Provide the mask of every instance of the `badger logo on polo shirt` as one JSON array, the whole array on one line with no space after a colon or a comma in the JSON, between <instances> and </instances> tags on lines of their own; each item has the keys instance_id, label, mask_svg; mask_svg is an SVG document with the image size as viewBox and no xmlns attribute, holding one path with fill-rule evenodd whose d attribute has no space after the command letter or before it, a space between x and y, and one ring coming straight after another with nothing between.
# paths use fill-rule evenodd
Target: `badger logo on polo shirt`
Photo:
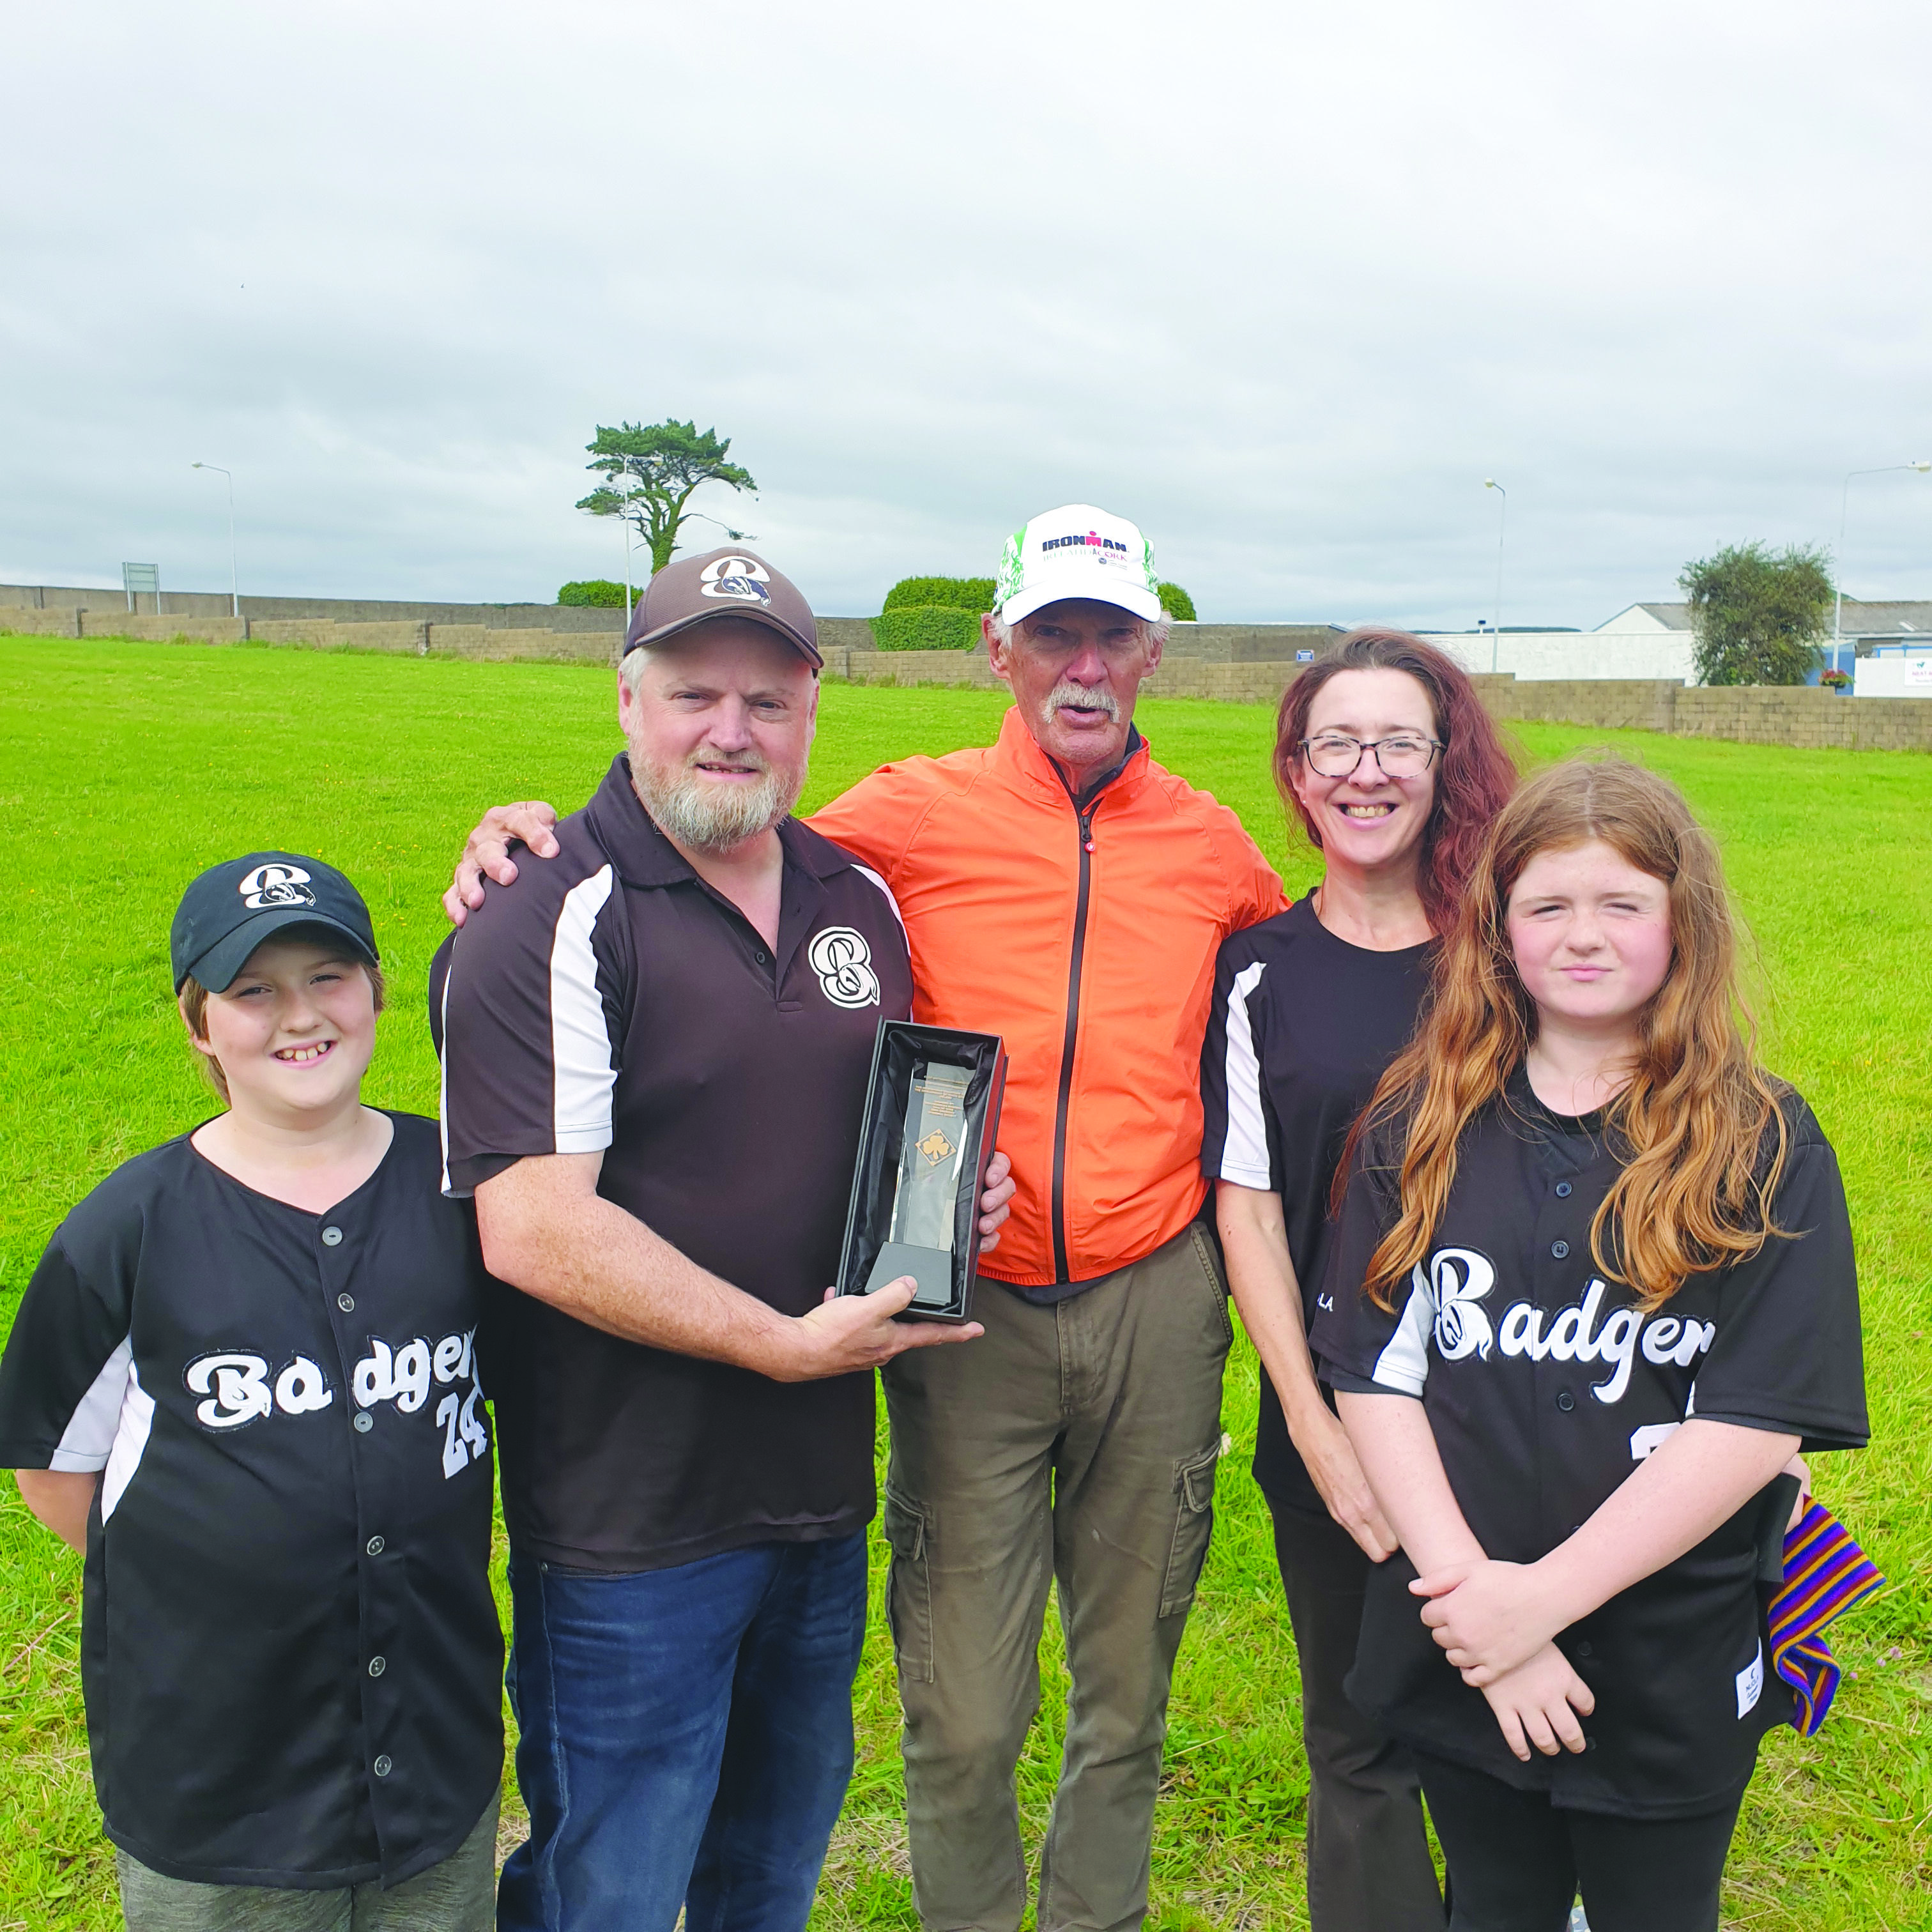
<instances>
[{"instance_id":1,"label":"badger logo on polo shirt","mask_svg":"<svg viewBox=\"0 0 1932 1932\"><path fill-rule=\"evenodd\" d=\"M871 964L869 947L862 934L849 926L825 928L813 937L808 951L808 962L818 977L825 996L834 1005L851 1010L880 1003L880 985Z\"/></svg>"},{"instance_id":2,"label":"badger logo on polo shirt","mask_svg":"<svg viewBox=\"0 0 1932 1932\"><path fill-rule=\"evenodd\" d=\"M310 885L311 874L301 866L285 862L270 862L254 868L238 882L237 888L248 909L262 910L291 905L315 906L317 902Z\"/></svg>"},{"instance_id":3,"label":"badger logo on polo shirt","mask_svg":"<svg viewBox=\"0 0 1932 1932\"><path fill-rule=\"evenodd\" d=\"M769 571L754 558L734 555L718 559L705 566L700 574L700 593L704 598L769 604L771 597L765 586L769 580Z\"/></svg>"}]
</instances>

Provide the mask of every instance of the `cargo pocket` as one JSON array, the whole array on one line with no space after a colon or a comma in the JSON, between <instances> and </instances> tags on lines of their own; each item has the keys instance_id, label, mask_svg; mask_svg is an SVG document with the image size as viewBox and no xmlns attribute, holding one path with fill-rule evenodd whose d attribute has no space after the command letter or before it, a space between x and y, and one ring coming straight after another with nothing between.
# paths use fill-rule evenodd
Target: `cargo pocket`
<instances>
[{"instance_id":1,"label":"cargo pocket","mask_svg":"<svg viewBox=\"0 0 1932 1932\"><path fill-rule=\"evenodd\" d=\"M1229 1309L1228 1291L1217 1260L1216 1244L1203 1223L1197 1221L1190 1230L1194 1250L1209 1286L1218 1318L1222 1343L1226 1348L1232 1348L1234 1340L1233 1323Z\"/></svg>"},{"instance_id":2,"label":"cargo pocket","mask_svg":"<svg viewBox=\"0 0 1932 1932\"><path fill-rule=\"evenodd\" d=\"M1219 1441L1198 1456L1177 1462L1175 1466L1176 1522L1159 1614L1164 1617L1186 1610L1191 1605L1210 1540L1213 1518L1212 1499L1221 1449Z\"/></svg>"},{"instance_id":3,"label":"cargo pocket","mask_svg":"<svg viewBox=\"0 0 1932 1932\"><path fill-rule=\"evenodd\" d=\"M926 1512L886 1484L881 1516L883 1528L892 1552L886 1583L886 1612L893 1639L897 1667L902 1678L931 1683L934 1676Z\"/></svg>"}]
</instances>

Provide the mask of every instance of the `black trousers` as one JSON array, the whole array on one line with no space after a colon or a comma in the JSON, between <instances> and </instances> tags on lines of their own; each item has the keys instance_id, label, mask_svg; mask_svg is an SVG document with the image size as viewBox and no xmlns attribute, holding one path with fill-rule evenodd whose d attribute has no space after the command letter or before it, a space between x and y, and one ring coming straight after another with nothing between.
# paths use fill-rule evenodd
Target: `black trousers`
<instances>
[{"instance_id":1,"label":"black trousers","mask_svg":"<svg viewBox=\"0 0 1932 1932\"><path fill-rule=\"evenodd\" d=\"M1486 1774L1418 1752L1414 1756L1437 1833L1455 1875L1451 1932L1562 1932L1580 1890L1592 1932L1718 1932L1720 1878L1743 1794L1718 1811L1682 1820L1633 1820L1555 1808L1544 1793L1521 1791Z\"/></svg>"},{"instance_id":2,"label":"black trousers","mask_svg":"<svg viewBox=\"0 0 1932 1932\"><path fill-rule=\"evenodd\" d=\"M1311 1779L1306 1838L1309 1904L1312 1932L1443 1932L1445 1912L1426 1839L1418 1777L1408 1751L1364 1718L1342 1694L1342 1682L1354 1662L1370 1560L1311 1492L1312 1506L1270 1496L1276 1552L1298 1652L1303 1690L1303 1737Z\"/></svg>"}]
</instances>

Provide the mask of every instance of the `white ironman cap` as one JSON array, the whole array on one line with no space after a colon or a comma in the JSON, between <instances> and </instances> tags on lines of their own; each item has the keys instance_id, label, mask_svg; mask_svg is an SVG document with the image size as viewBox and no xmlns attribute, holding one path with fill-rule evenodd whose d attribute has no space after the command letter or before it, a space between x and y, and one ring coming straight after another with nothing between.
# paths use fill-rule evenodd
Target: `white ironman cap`
<instances>
[{"instance_id":1,"label":"white ironman cap","mask_svg":"<svg viewBox=\"0 0 1932 1932\"><path fill-rule=\"evenodd\" d=\"M1157 620L1162 614L1154 574L1152 547L1135 524L1089 505L1074 503L1036 516L1007 540L998 587L998 615L1007 624L1016 622L1048 604L1066 598L1088 598L1114 604L1144 621Z\"/></svg>"}]
</instances>

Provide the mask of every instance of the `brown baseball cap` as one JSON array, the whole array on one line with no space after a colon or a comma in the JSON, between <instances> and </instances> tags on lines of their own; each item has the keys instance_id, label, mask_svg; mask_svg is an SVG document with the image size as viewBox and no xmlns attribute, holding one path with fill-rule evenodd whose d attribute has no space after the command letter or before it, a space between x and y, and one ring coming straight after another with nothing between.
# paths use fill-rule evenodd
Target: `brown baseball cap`
<instances>
[{"instance_id":1,"label":"brown baseball cap","mask_svg":"<svg viewBox=\"0 0 1932 1932\"><path fill-rule=\"evenodd\" d=\"M742 548L726 548L674 562L654 574L644 589L633 610L622 654L641 646L655 646L709 619L729 616L764 624L784 638L815 670L823 668L813 614L803 596L790 581L755 555Z\"/></svg>"}]
</instances>

